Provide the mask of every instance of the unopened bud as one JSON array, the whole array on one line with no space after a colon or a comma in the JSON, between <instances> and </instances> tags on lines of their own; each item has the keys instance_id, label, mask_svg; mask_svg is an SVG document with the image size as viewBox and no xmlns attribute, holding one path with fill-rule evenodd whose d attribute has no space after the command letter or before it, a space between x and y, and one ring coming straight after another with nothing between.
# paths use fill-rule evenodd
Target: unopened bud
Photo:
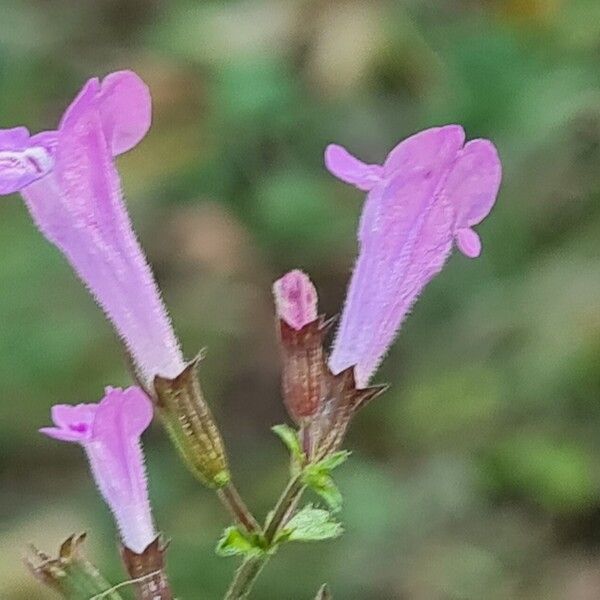
<instances>
[{"instance_id":1,"label":"unopened bud","mask_svg":"<svg viewBox=\"0 0 600 600\"><path fill-rule=\"evenodd\" d=\"M284 402L291 417L297 424L303 424L309 418L316 414L327 390L326 383L328 372L323 344L328 325L317 314L317 293L306 273L296 270L288 273L274 283L273 288L278 319L278 325L283 366L282 387Z\"/></svg>"},{"instance_id":2,"label":"unopened bud","mask_svg":"<svg viewBox=\"0 0 600 600\"><path fill-rule=\"evenodd\" d=\"M292 270L274 283L273 289L278 317L294 330L300 330L305 326L317 319L317 305L318 299L316 289L306 274L299 270Z\"/></svg>"},{"instance_id":3,"label":"unopened bud","mask_svg":"<svg viewBox=\"0 0 600 600\"><path fill-rule=\"evenodd\" d=\"M190 363L178 376L172 379L156 376L154 380L158 412L173 442L189 469L197 478L210 487L221 488L229 482L230 475L223 443L219 430L208 406L203 397L197 373L198 358Z\"/></svg>"}]
</instances>

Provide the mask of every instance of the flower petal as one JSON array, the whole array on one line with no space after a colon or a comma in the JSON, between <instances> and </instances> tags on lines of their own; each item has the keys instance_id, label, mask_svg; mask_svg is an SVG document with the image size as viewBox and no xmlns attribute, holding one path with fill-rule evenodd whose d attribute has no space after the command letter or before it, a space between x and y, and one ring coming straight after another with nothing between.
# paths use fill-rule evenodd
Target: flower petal
<instances>
[{"instance_id":1,"label":"flower petal","mask_svg":"<svg viewBox=\"0 0 600 600\"><path fill-rule=\"evenodd\" d=\"M382 174L382 168L378 165L373 165L364 163L352 155L342 146L331 144L325 149L325 164L327 169L335 176L339 179L356 187L361 190L366 191L370 190L381 178Z\"/></svg>"},{"instance_id":2,"label":"flower petal","mask_svg":"<svg viewBox=\"0 0 600 600\"><path fill-rule=\"evenodd\" d=\"M464 143L465 135L463 128L458 125L447 125L447 126L431 128L420 132L409 137L401 142L389 152L384 165L385 177L390 178L398 174L410 177L412 172L426 173L433 170L438 170L450 166L457 156Z\"/></svg>"},{"instance_id":3,"label":"flower petal","mask_svg":"<svg viewBox=\"0 0 600 600\"><path fill-rule=\"evenodd\" d=\"M457 214L456 227L461 228L470 227L481 222L490 212L495 202L500 184L501 178L501 165L496 148L489 140L479 139L467 143L461 152L448 177L445 187L446 196L453 205Z\"/></svg>"},{"instance_id":4,"label":"flower petal","mask_svg":"<svg viewBox=\"0 0 600 600\"><path fill-rule=\"evenodd\" d=\"M457 231L455 237L457 245L462 254L469 258L477 258L480 254L482 245L478 234L473 230L469 228L462 228Z\"/></svg>"},{"instance_id":5,"label":"flower petal","mask_svg":"<svg viewBox=\"0 0 600 600\"><path fill-rule=\"evenodd\" d=\"M113 155L122 154L137 145L145 136L151 125L151 96L147 86L138 75L131 71L121 71L110 74L102 81L100 95L100 107L105 135L111 146Z\"/></svg>"},{"instance_id":6,"label":"flower petal","mask_svg":"<svg viewBox=\"0 0 600 600\"><path fill-rule=\"evenodd\" d=\"M56 426L66 428L73 424L79 424L84 423L90 425L93 423L97 408L97 404L83 404L75 405L59 404L52 407L51 412L52 420Z\"/></svg>"},{"instance_id":7,"label":"flower petal","mask_svg":"<svg viewBox=\"0 0 600 600\"><path fill-rule=\"evenodd\" d=\"M122 154L135 146L146 135L151 123L151 99L149 91L145 83L134 73L130 71L120 71L109 74L101 83L98 78L89 79L63 115L59 129L71 122L77 121L89 110L91 105L97 102L104 134L113 155Z\"/></svg>"},{"instance_id":8,"label":"flower petal","mask_svg":"<svg viewBox=\"0 0 600 600\"><path fill-rule=\"evenodd\" d=\"M57 427L45 427L38 430L41 433L49 437L60 441L80 443L82 442L82 437L80 433Z\"/></svg>"},{"instance_id":9,"label":"flower petal","mask_svg":"<svg viewBox=\"0 0 600 600\"><path fill-rule=\"evenodd\" d=\"M122 418L123 432L126 436L139 437L149 426L153 417L152 403L145 393L139 387L130 387L124 390L117 388L109 388L103 400L99 405L94 423L93 434L95 438L106 436L111 437L115 422L119 420L119 415L125 415L127 418Z\"/></svg>"},{"instance_id":10,"label":"flower petal","mask_svg":"<svg viewBox=\"0 0 600 600\"><path fill-rule=\"evenodd\" d=\"M44 144L42 139L29 138L29 132L24 126L11 129L0 130L0 195L9 194L21 190L31 183L43 177L52 169L53 161L50 149Z\"/></svg>"},{"instance_id":11,"label":"flower petal","mask_svg":"<svg viewBox=\"0 0 600 600\"><path fill-rule=\"evenodd\" d=\"M317 319L317 293L314 286L306 274L298 270L292 270L274 283L273 288L278 317L285 321L291 327L298 330Z\"/></svg>"}]
</instances>

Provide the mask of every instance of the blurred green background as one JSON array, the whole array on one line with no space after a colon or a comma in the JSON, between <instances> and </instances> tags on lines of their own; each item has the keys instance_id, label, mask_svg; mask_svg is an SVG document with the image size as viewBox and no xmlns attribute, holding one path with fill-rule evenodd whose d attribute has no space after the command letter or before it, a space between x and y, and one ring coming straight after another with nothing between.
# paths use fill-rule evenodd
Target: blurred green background
<instances>
[{"instance_id":1,"label":"blurred green background","mask_svg":"<svg viewBox=\"0 0 600 600\"><path fill-rule=\"evenodd\" d=\"M337 599L352 600L596 599L600 597L600 9L599 0L306 0L186 1L180 0L0 1L0 128L26 123L33 131L51 127L87 77L132 67L151 85L154 101L154 126L144 143L119 161L132 214L189 357L204 345L210 349L201 371L206 392L222 426L240 489L262 517L286 478L286 454L268 428L286 418L279 399L279 366L269 285L288 268L302 267L315 279L326 313L338 313L356 250L355 230L363 195L331 178L322 167L322 151L329 141L341 142L365 159L379 162L398 140L424 127L452 122L463 123L470 137L489 137L497 144L504 164L504 183L493 215L480 228L485 252L474 262L456 254L418 302L377 379L394 386L356 420L347 445L355 454L337 475L346 500L343 516L347 531L341 541L287 547L263 574L254 598L308 600L328 580ZM21 556L28 541L51 553L70 532L89 530L89 551L114 582L122 580L112 521L91 483L81 451L43 438L35 430L48 422L52 403L97 401L105 384L127 385L128 379L116 337L60 255L37 233L17 196L3 199L0 212L0 599L47 598L22 567ZM180 464L157 426L145 438L156 520L171 539L170 566L174 588L182 599L219 599L237 563L215 557L213 545L228 519L212 495L197 485Z\"/></svg>"}]
</instances>

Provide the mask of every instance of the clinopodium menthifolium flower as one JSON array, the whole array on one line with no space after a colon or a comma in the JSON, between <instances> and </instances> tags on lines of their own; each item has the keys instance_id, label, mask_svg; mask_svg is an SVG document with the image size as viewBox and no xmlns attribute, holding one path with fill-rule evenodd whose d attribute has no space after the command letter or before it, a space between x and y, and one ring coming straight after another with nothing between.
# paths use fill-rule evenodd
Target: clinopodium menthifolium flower
<instances>
[{"instance_id":1,"label":"clinopodium menthifolium flower","mask_svg":"<svg viewBox=\"0 0 600 600\"><path fill-rule=\"evenodd\" d=\"M123 200L119 178L113 157L132 149L145 135L151 123L151 100L147 87L135 73L123 71L110 74L103 80L89 79L63 116L57 130L31 136L25 127L0 131L0 194L20 191L38 228L62 252L93 295L124 341L143 383L151 387L154 376L177 377L185 367L180 348L150 269L134 233Z\"/></svg>"},{"instance_id":2,"label":"clinopodium menthifolium flower","mask_svg":"<svg viewBox=\"0 0 600 600\"><path fill-rule=\"evenodd\" d=\"M391 344L404 318L425 286L444 267L454 240L462 253L471 258L477 257L481 250L480 240L472 228L487 216L494 204L501 180L501 165L494 145L488 140L478 139L466 143L463 128L455 124L423 131L401 142L388 155L383 165L368 165L355 158L340 146L330 145L325 151L325 162L329 171L338 178L368 193L361 218L358 236L360 248L329 362L332 372L337 373L353 365L357 386L362 387L368 383Z\"/></svg>"},{"instance_id":3,"label":"clinopodium menthifolium flower","mask_svg":"<svg viewBox=\"0 0 600 600\"><path fill-rule=\"evenodd\" d=\"M297 430L284 426L274 428L292 451L290 482L263 526L258 523L233 485L221 436L201 392L195 361L185 362L156 283L134 233L123 200L114 157L134 147L145 136L151 121L151 99L146 85L132 72L124 71L88 81L62 117L58 129L31 136L25 127L0 130L0 194L20 192L38 228L65 256L124 341L141 387L108 389L99 404L57 405L51 410L54 426L39 430L58 440L79 443L85 450L96 484L116 519L121 536L123 561L140 600L173 600L164 565L164 551L151 516L140 437L151 422L154 405L179 453L197 478L215 489L237 523L227 529L216 550L224 556L243 555L245 563L237 572L225 598L232 600L246 598L265 561L286 541L335 538L343 529L330 515L341 507L341 495L330 473L349 456L341 447L348 425L357 410L386 387L368 385L409 310L425 286L443 267L455 242L463 254L474 259L481 253L481 241L473 229L492 209L501 180L501 165L494 145L488 140L465 141L464 131L458 124L429 129L398 143L381 165L363 163L340 146L331 145L325 150L325 167L338 178L367 193L358 233L360 249L330 355L323 344L331 323L318 314L318 293L307 275L295 269L273 284L283 367L282 382L284 401ZM74 598L105 597L119 600L118 586L104 591L104 579L68 549L78 544L64 542L60 557L33 569L42 579L69 597L73 586L85 585ZM298 504L306 488L314 490L327 505L327 510Z\"/></svg>"},{"instance_id":4,"label":"clinopodium menthifolium flower","mask_svg":"<svg viewBox=\"0 0 600 600\"><path fill-rule=\"evenodd\" d=\"M104 398L98 404L56 405L51 409L54 426L40 429L43 434L62 441L79 443L85 450L95 482L115 517L124 546L140 555L157 537L152 518L148 496L145 468L140 438L151 422L153 413L152 404L142 390L135 386L124 390L117 388L107 388Z\"/></svg>"}]
</instances>

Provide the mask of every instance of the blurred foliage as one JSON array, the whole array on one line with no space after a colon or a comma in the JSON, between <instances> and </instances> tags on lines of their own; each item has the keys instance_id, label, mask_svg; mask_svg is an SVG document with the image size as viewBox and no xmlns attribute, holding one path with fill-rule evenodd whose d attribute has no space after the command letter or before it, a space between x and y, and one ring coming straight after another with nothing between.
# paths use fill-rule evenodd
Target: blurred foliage
<instances>
[{"instance_id":1,"label":"blurred foliage","mask_svg":"<svg viewBox=\"0 0 600 600\"><path fill-rule=\"evenodd\" d=\"M594 0L105 0L0 1L0 127L24 123L34 130L50 128L85 78L120 68L135 68L151 86L155 105L154 127L145 141L120 161L128 202L189 356L208 345L202 375L207 394L221 422L241 489L262 515L284 483L287 458L269 426L283 421L269 284L285 270L298 266L312 273L327 313L338 313L355 250L361 194L333 180L322 167L322 150L329 141L342 143L367 160L378 161L400 139L423 127L450 122L464 123L470 137L491 137L499 147L505 172L500 199L491 217L480 227L485 251L477 262L456 255L419 301L379 375L393 387L356 420L348 445L355 453L336 478L345 495L344 536L319 548L299 544L284 551L263 574L255 598L307 599L327 580L336 599L363 600L596 599L600 583L600 5ZM14 600L46 597L19 564L25 542L50 550L73 531L90 531L90 552L114 582L122 579L111 520L91 484L81 453L38 436L52 403L97 400L104 385L128 382L122 354L108 325L59 255L36 232L18 198L3 199L0 220L0 549L0 598ZM215 556L214 545L227 520L212 496L188 477L157 427L145 440L157 522L171 538L170 572L180 598L219 598L235 564Z\"/></svg>"}]
</instances>

